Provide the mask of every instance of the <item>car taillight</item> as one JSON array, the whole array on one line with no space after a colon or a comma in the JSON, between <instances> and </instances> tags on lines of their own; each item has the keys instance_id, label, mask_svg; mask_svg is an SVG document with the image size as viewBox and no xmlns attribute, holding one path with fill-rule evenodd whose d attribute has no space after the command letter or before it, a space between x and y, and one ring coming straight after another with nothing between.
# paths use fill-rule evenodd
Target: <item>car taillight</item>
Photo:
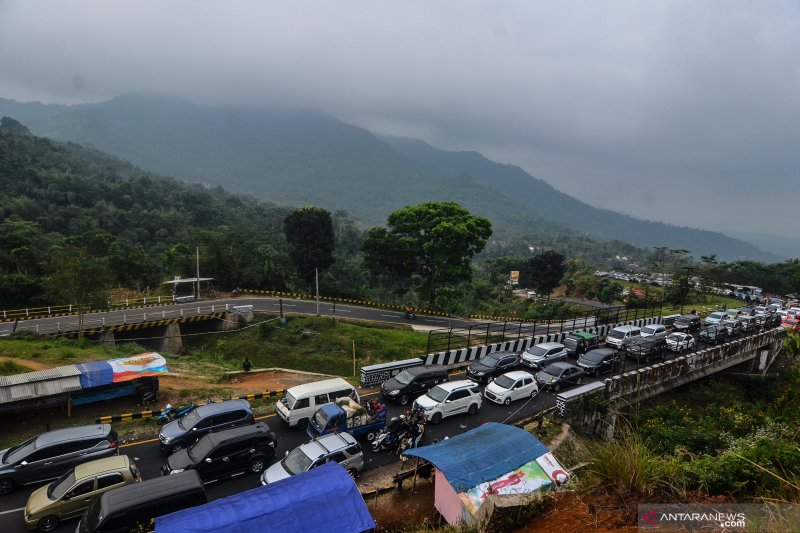
<instances>
[{"instance_id":1,"label":"car taillight","mask_svg":"<svg viewBox=\"0 0 800 533\"><path fill-rule=\"evenodd\" d=\"M108 448L115 448L117 447L117 443L114 441L109 441L109 442Z\"/></svg>"}]
</instances>

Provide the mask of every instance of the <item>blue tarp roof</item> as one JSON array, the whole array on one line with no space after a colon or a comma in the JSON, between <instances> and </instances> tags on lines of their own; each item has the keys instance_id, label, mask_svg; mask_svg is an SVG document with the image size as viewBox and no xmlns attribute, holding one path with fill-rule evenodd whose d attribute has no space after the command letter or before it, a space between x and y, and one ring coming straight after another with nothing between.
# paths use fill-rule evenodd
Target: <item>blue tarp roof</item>
<instances>
[{"instance_id":1,"label":"blue tarp roof","mask_svg":"<svg viewBox=\"0 0 800 533\"><path fill-rule=\"evenodd\" d=\"M81 386L84 389L106 385L113 383L113 370L111 365L105 361L98 361L74 365L79 369Z\"/></svg>"},{"instance_id":2,"label":"blue tarp roof","mask_svg":"<svg viewBox=\"0 0 800 533\"><path fill-rule=\"evenodd\" d=\"M536 437L524 430L513 426L491 422L467 432L431 445L404 451L405 455L419 457L433 463L435 467L443 473L456 492L464 492L484 482L494 480L545 454L549 451Z\"/></svg>"},{"instance_id":3,"label":"blue tarp roof","mask_svg":"<svg viewBox=\"0 0 800 533\"><path fill-rule=\"evenodd\" d=\"M305 533L311 531L322 533L358 533L375 528L375 524L354 482L345 469L336 463L330 462L304 473L261 487L243 492L199 506L156 518L155 533L198 533L202 532L227 533L260 533L266 531L274 531L284 533Z\"/></svg>"}]
</instances>

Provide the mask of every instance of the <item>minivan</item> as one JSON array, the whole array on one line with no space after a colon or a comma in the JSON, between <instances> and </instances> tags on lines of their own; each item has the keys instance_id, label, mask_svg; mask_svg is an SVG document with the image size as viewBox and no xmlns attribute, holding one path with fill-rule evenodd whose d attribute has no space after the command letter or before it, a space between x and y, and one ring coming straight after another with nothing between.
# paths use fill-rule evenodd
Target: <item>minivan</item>
<instances>
[{"instance_id":1,"label":"minivan","mask_svg":"<svg viewBox=\"0 0 800 533\"><path fill-rule=\"evenodd\" d=\"M337 462L355 479L364 467L363 452L359 444L351 434L342 432L321 436L297 447L292 452L287 452L285 458L264 471L261 477L261 484L266 485L312 469L328 462Z\"/></svg>"},{"instance_id":2,"label":"minivan","mask_svg":"<svg viewBox=\"0 0 800 533\"><path fill-rule=\"evenodd\" d=\"M360 399L354 386L341 378L335 378L295 386L286 390L276 405L276 412L279 418L285 422L291 427L298 427L303 428L307 427L309 421L319 408L328 404L335 403L336 399L344 397L349 397L358 403Z\"/></svg>"},{"instance_id":3,"label":"minivan","mask_svg":"<svg viewBox=\"0 0 800 533\"><path fill-rule=\"evenodd\" d=\"M381 386L381 392L384 398L388 400L396 401L401 405L405 405L411 400L427 392L435 385L445 382L449 379L447 370L444 366L438 365L428 365L412 367L402 371L393 377L383 382Z\"/></svg>"},{"instance_id":4,"label":"minivan","mask_svg":"<svg viewBox=\"0 0 800 533\"><path fill-rule=\"evenodd\" d=\"M95 459L118 455L117 434L108 423L56 430L41 434L11 448L0 451L0 495L9 494L16 486L40 483L57 478L80 463Z\"/></svg>"},{"instance_id":5,"label":"minivan","mask_svg":"<svg viewBox=\"0 0 800 533\"><path fill-rule=\"evenodd\" d=\"M29 497L24 510L24 520L27 528L46 532L51 531L63 520L81 516L89 506L91 501L110 490L141 481L140 475L135 463L125 455L119 455L82 463L68 471L50 484L35 490Z\"/></svg>"},{"instance_id":6,"label":"minivan","mask_svg":"<svg viewBox=\"0 0 800 533\"><path fill-rule=\"evenodd\" d=\"M624 325L613 328L606 338L606 343L608 346L620 349L630 342L632 339L641 335L641 330L639 327L630 325Z\"/></svg>"},{"instance_id":7,"label":"minivan","mask_svg":"<svg viewBox=\"0 0 800 533\"><path fill-rule=\"evenodd\" d=\"M202 482L196 471L188 470L177 474L144 481L108 491L92 502L81 520L75 533L124 533L136 531L152 531L152 521L157 517L191 507L208 503Z\"/></svg>"},{"instance_id":8,"label":"minivan","mask_svg":"<svg viewBox=\"0 0 800 533\"><path fill-rule=\"evenodd\" d=\"M162 452L168 455L185 448L200 439L205 434L245 425L255 424L254 414L247 400L238 399L200 405L194 408L181 418L164 425L159 432L159 436Z\"/></svg>"},{"instance_id":9,"label":"minivan","mask_svg":"<svg viewBox=\"0 0 800 533\"><path fill-rule=\"evenodd\" d=\"M174 475L183 471L193 469L197 471L204 483L238 475L247 472L258 474L274 459L277 445L277 437L264 422L245 426L208 434L186 449L175 452L166 460L161 469L161 475Z\"/></svg>"}]
</instances>

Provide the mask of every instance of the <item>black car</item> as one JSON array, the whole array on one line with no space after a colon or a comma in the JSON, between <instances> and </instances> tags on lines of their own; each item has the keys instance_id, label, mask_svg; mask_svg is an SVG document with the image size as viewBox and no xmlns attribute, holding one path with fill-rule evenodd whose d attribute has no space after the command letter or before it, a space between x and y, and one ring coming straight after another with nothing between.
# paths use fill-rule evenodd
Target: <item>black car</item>
<instances>
[{"instance_id":1,"label":"black car","mask_svg":"<svg viewBox=\"0 0 800 533\"><path fill-rule=\"evenodd\" d=\"M665 335L654 335L654 336L634 338L625 348L626 355L630 358L646 364L655 359L663 359L668 349Z\"/></svg>"},{"instance_id":2,"label":"black car","mask_svg":"<svg viewBox=\"0 0 800 533\"><path fill-rule=\"evenodd\" d=\"M277 446L277 437L264 422L253 425L244 426L218 432L207 434L190 447L173 453L162 466L161 471L162 475L176 474L185 470L193 469L197 471L204 483L248 472L259 474L275 457L275 450Z\"/></svg>"},{"instance_id":3,"label":"black car","mask_svg":"<svg viewBox=\"0 0 800 533\"><path fill-rule=\"evenodd\" d=\"M255 424L254 415L247 400L228 400L222 402L205 404L194 408L178 420L167 423L160 429L159 436L162 452L169 455L192 444L206 434L245 425Z\"/></svg>"},{"instance_id":4,"label":"black car","mask_svg":"<svg viewBox=\"0 0 800 533\"><path fill-rule=\"evenodd\" d=\"M9 494L16 486L38 483L57 478L80 463L111 456L118 454L117 435L109 423L56 430L42 434L14 447L0 451L0 495Z\"/></svg>"},{"instance_id":5,"label":"black car","mask_svg":"<svg viewBox=\"0 0 800 533\"><path fill-rule=\"evenodd\" d=\"M434 386L440 383L446 382L449 378L447 370L444 366L438 365L429 365L412 367L402 371L393 377L383 382L381 386L381 393L385 399L395 401L404 406L410 401L427 392Z\"/></svg>"},{"instance_id":6,"label":"black car","mask_svg":"<svg viewBox=\"0 0 800 533\"><path fill-rule=\"evenodd\" d=\"M581 368L571 364L562 362L557 362L549 365L537 373L535 377L540 389L547 388L558 392L563 386L573 384L580 385L583 381L585 371Z\"/></svg>"},{"instance_id":7,"label":"black car","mask_svg":"<svg viewBox=\"0 0 800 533\"><path fill-rule=\"evenodd\" d=\"M702 329L699 334L698 339L706 343L714 344L718 344L726 342L728 338L728 331L726 327L720 324L721 325L714 325L708 326Z\"/></svg>"},{"instance_id":8,"label":"black car","mask_svg":"<svg viewBox=\"0 0 800 533\"><path fill-rule=\"evenodd\" d=\"M519 358L516 353L499 351L491 353L472 363L468 368L466 373L470 380L480 383L486 383L494 380L494 378L508 371L516 369L519 365Z\"/></svg>"},{"instance_id":9,"label":"black car","mask_svg":"<svg viewBox=\"0 0 800 533\"><path fill-rule=\"evenodd\" d=\"M596 376L602 373L612 370L614 363L618 357L618 353L615 349L609 348L597 348L589 351L579 357L576 364L588 374Z\"/></svg>"},{"instance_id":10,"label":"black car","mask_svg":"<svg viewBox=\"0 0 800 533\"><path fill-rule=\"evenodd\" d=\"M701 322L699 316L691 314L689 315L683 315L675 319L672 325L676 331L690 332L694 331L698 331L701 327Z\"/></svg>"},{"instance_id":11,"label":"black car","mask_svg":"<svg viewBox=\"0 0 800 533\"><path fill-rule=\"evenodd\" d=\"M731 337L737 337L741 335L744 331L743 324L738 320L723 320L720 325L724 326L728 331L728 335Z\"/></svg>"}]
</instances>

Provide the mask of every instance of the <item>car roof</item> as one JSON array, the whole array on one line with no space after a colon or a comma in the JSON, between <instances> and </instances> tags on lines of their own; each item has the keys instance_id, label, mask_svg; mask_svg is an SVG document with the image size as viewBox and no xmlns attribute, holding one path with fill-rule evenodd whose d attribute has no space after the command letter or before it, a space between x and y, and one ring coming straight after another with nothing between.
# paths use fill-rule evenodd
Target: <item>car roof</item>
<instances>
[{"instance_id":1,"label":"car roof","mask_svg":"<svg viewBox=\"0 0 800 533\"><path fill-rule=\"evenodd\" d=\"M41 434L36 438L36 447L43 447L62 442L69 441L93 438L103 439L111 432L111 428L110 424L97 424L56 430Z\"/></svg>"},{"instance_id":2,"label":"car roof","mask_svg":"<svg viewBox=\"0 0 800 533\"><path fill-rule=\"evenodd\" d=\"M586 355L593 353L601 353L603 354L616 352L616 350L612 348L606 347L599 347L601 348L596 348L588 351L587 350Z\"/></svg>"},{"instance_id":3,"label":"car roof","mask_svg":"<svg viewBox=\"0 0 800 533\"><path fill-rule=\"evenodd\" d=\"M517 356L516 352L510 351L496 351L488 354L483 357L501 357L511 355Z\"/></svg>"},{"instance_id":4,"label":"car roof","mask_svg":"<svg viewBox=\"0 0 800 533\"><path fill-rule=\"evenodd\" d=\"M515 371L512 371L505 374L503 375L505 375L511 379L516 380L526 377L532 378L533 377L530 373L523 370L519 370Z\"/></svg>"},{"instance_id":5,"label":"car roof","mask_svg":"<svg viewBox=\"0 0 800 533\"><path fill-rule=\"evenodd\" d=\"M695 320L695 319L699 320L699 316L698 315L688 314L686 315L682 315L675 320L679 320L682 319L691 320Z\"/></svg>"},{"instance_id":6,"label":"car roof","mask_svg":"<svg viewBox=\"0 0 800 533\"><path fill-rule=\"evenodd\" d=\"M437 371L435 372L445 371L446 373L446 368L441 365L424 365L422 366L416 366L405 369L408 372L413 375L417 375L423 373Z\"/></svg>"},{"instance_id":7,"label":"car roof","mask_svg":"<svg viewBox=\"0 0 800 533\"><path fill-rule=\"evenodd\" d=\"M197 407L196 410L202 416L206 416L213 414L230 411L235 409L239 409L243 408L251 412L250 404L247 400L239 399L234 400L227 400L220 402L208 403Z\"/></svg>"},{"instance_id":8,"label":"car roof","mask_svg":"<svg viewBox=\"0 0 800 533\"><path fill-rule=\"evenodd\" d=\"M192 469L172 475L157 477L111 490L101 495L101 515L106 516L109 511L120 507L129 508L141 503L160 499L184 491L203 491L203 485L196 471Z\"/></svg>"},{"instance_id":9,"label":"car roof","mask_svg":"<svg viewBox=\"0 0 800 533\"><path fill-rule=\"evenodd\" d=\"M94 460L80 464L75 467L75 479L78 480L97 475L106 472L123 470L128 468L130 462L128 456L124 455L116 455L110 457Z\"/></svg>"},{"instance_id":10,"label":"car roof","mask_svg":"<svg viewBox=\"0 0 800 533\"><path fill-rule=\"evenodd\" d=\"M622 326L618 326L612 329L619 331L629 331L642 329L638 326L628 325L624 325Z\"/></svg>"},{"instance_id":11,"label":"car roof","mask_svg":"<svg viewBox=\"0 0 800 533\"><path fill-rule=\"evenodd\" d=\"M555 342L546 342L534 345L545 349L550 349L558 347L562 348L566 347L563 344Z\"/></svg>"},{"instance_id":12,"label":"car roof","mask_svg":"<svg viewBox=\"0 0 800 533\"><path fill-rule=\"evenodd\" d=\"M206 434L203 438L211 441L212 446L215 447L226 441L249 435L255 435L260 433L265 434L269 431L269 427L263 423L256 423L258 424L247 425L216 432Z\"/></svg>"},{"instance_id":13,"label":"car roof","mask_svg":"<svg viewBox=\"0 0 800 533\"><path fill-rule=\"evenodd\" d=\"M547 369L551 367L556 368L564 368L575 367L575 365L563 362L557 362L546 366L544 370L547 371Z\"/></svg>"},{"instance_id":14,"label":"car roof","mask_svg":"<svg viewBox=\"0 0 800 533\"><path fill-rule=\"evenodd\" d=\"M344 449L356 444L355 438L350 433L334 433L322 436L300 446L301 450L309 457L313 459Z\"/></svg>"},{"instance_id":15,"label":"car roof","mask_svg":"<svg viewBox=\"0 0 800 533\"><path fill-rule=\"evenodd\" d=\"M578 331L574 332L570 332L569 336L576 337L578 337L585 340L590 340L598 337L597 336L597 335L589 332L581 331Z\"/></svg>"},{"instance_id":16,"label":"car roof","mask_svg":"<svg viewBox=\"0 0 800 533\"><path fill-rule=\"evenodd\" d=\"M470 380L454 380L456 381L451 381L437 385L439 387L449 392L458 388L471 387L477 385L476 383Z\"/></svg>"},{"instance_id":17,"label":"car roof","mask_svg":"<svg viewBox=\"0 0 800 533\"><path fill-rule=\"evenodd\" d=\"M286 390L293 396L296 397L318 392L331 390L341 390L349 388L352 388L352 385L342 378L334 378L332 379L324 380L301 384L292 387Z\"/></svg>"}]
</instances>

